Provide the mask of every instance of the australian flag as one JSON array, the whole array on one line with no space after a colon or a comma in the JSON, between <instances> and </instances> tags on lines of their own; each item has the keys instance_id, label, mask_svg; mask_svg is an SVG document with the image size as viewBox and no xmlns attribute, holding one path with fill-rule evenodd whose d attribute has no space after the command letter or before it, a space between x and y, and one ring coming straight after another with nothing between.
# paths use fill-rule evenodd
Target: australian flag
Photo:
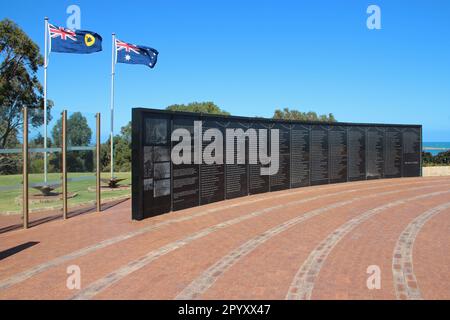
<instances>
[{"instance_id":1,"label":"australian flag","mask_svg":"<svg viewBox=\"0 0 450 320\"><path fill-rule=\"evenodd\" d=\"M152 48L144 46L136 45L129 44L122 41L116 39L116 44L115 42L116 50L116 60L118 63L135 64L139 64L146 65L153 69L156 64L159 52Z\"/></svg>"},{"instance_id":2,"label":"australian flag","mask_svg":"<svg viewBox=\"0 0 450 320\"><path fill-rule=\"evenodd\" d=\"M86 54L93 53L97 52L102 51L102 37L98 34L94 32L82 30L77 30L75 31L61 27L59 27L49 24L50 48L51 52Z\"/></svg>"}]
</instances>

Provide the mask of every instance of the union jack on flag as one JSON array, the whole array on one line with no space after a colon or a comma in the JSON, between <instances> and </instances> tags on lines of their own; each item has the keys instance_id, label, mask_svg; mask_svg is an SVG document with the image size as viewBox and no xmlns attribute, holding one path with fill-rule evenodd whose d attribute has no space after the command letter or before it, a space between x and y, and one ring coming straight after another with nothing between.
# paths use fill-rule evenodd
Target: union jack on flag
<instances>
[{"instance_id":1,"label":"union jack on flag","mask_svg":"<svg viewBox=\"0 0 450 320\"><path fill-rule=\"evenodd\" d=\"M115 43L116 53L116 62L120 63L133 64L141 64L149 66L151 69L157 64L158 51L152 48L144 46L130 44L117 39L116 39Z\"/></svg>"},{"instance_id":2,"label":"union jack on flag","mask_svg":"<svg viewBox=\"0 0 450 320\"><path fill-rule=\"evenodd\" d=\"M141 54L139 53L139 49L137 46L129 44L119 40L116 40L116 45L117 51L125 50L127 52L133 52L137 54Z\"/></svg>"},{"instance_id":3,"label":"union jack on flag","mask_svg":"<svg viewBox=\"0 0 450 320\"><path fill-rule=\"evenodd\" d=\"M76 41L76 33L73 31L69 29L66 29L62 27L56 27L50 24L49 25L49 33L51 38L56 38L60 37L63 40L70 39L74 41Z\"/></svg>"},{"instance_id":4,"label":"union jack on flag","mask_svg":"<svg viewBox=\"0 0 450 320\"><path fill-rule=\"evenodd\" d=\"M97 52L102 50L102 37L95 32L80 30L72 30L50 24L48 26L48 33L50 41L50 52L73 53L77 53L84 54Z\"/></svg>"}]
</instances>

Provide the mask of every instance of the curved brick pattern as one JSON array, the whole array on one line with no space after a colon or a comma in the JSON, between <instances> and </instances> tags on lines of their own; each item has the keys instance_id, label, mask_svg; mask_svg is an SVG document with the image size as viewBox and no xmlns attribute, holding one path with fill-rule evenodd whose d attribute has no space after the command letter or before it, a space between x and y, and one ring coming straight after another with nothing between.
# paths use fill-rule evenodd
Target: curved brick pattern
<instances>
[{"instance_id":1,"label":"curved brick pattern","mask_svg":"<svg viewBox=\"0 0 450 320\"><path fill-rule=\"evenodd\" d=\"M196 279L177 296L176 299L181 300L188 300L197 298L212 286L220 276L241 259L267 241L294 226L323 213L337 208L346 206L355 202L381 196L399 193L407 190L396 190L385 192L372 194L367 196L360 197L356 197L351 200L339 202L306 213L298 217L296 217L277 226L257 236L231 252L224 257L208 269ZM410 188L408 191L418 190L430 188L431 187Z\"/></svg>"},{"instance_id":2,"label":"curved brick pattern","mask_svg":"<svg viewBox=\"0 0 450 320\"><path fill-rule=\"evenodd\" d=\"M291 300L310 300L314 287L315 281L325 261L330 253L340 240L351 232L355 228L375 215L383 211L406 203L410 201L414 201L426 198L440 195L450 193L450 191L444 191L440 192L435 192L410 198L403 199L386 204L370 210L357 217L352 219L337 229L316 247L314 251L312 252L296 274L288 291L286 299Z\"/></svg>"},{"instance_id":3,"label":"curved brick pattern","mask_svg":"<svg viewBox=\"0 0 450 320\"><path fill-rule=\"evenodd\" d=\"M89 299L96 295L100 292L114 283L122 279L135 271L140 269L160 257L166 254L182 247L190 243L195 240L202 238L218 230L240 223L249 219L255 217L292 206L296 206L311 201L321 199L327 197L357 192L357 189L352 189L335 193L331 193L319 196L312 197L275 206L253 212L249 214L233 219L227 221L202 230L185 238L176 241L154 251L152 251L145 256L133 261L125 266L101 279L100 279L72 298L75 299ZM368 190L377 189L377 187L374 187L365 189Z\"/></svg>"},{"instance_id":4,"label":"curved brick pattern","mask_svg":"<svg viewBox=\"0 0 450 320\"><path fill-rule=\"evenodd\" d=\"M162 257L141 269L135 272L98 294L94 299L108 299L117 295L123 299L132 299L137 296L141 299L173 299L196 278L212 265L228 253L254 237L282 223L309 211L329 205L338 201L349 200L354 197L377 193L382 191L399 189L396 185L391 185L377 190L361 191L343 196L338 196L279 210L269 215L264 215L216 232L203 239L191 243L180 250L176 250ZM264 262L286 248L281 246L276 247L264 252L264 257L258 254L261 266L256 263L252 265L247 263L247 257L242 261L247 266L238 270L233 268L225 273L223 278L228 278L225 283L221 278L218 285L225 284L215 297L208 295L219 287L215 285L200 298L210 299L248 299L272 297L284 299L290 281L297 270L291 272L280 295L274 295L277 289L273 290L269 287L263 287L267 295L261 294L262 290L253 288L252 284L261 283L261 274L268 265ZM322 216L326 218L343 217L340 223L335 225L331 230L348 220L346 218L361 207L364 211L372 207L374 201L366 202L362 201L348 206L334 209L327 214L318 216L309 223L311 229L322 228L322 224L318 227L317 222ZM300 264L288 259L280 266L279 271L284 273L287 268L293 269ZM293 251L306 242L299 237L300 241L288 242L288 246ZM398 198L398 194L376 199L377 204ZM279 272L267 271L267 277L279 278ZM252 283L246 287L242 285L244 279ZM410 192L403 190L408 194L421 194L422 191ZM437 191L441 187L435 186L433 190ZM235 295L237 289L242 294ZM152 283L151 287L147 287L147 283ZM283 234L276 239L284 238Z\"/></svg>"},{"instance_id":5,"label":"curved brick pattern","mask_svg":"<svg viewBox=\"0 0 450 320\"><path fill-rule=\"evenodd\" d=\"M417 236L425 224L436 215L450 208L450 202L431 209L422 214L412 221L402 233L399 238L394 250L392 269L394 282L397 298L403 300L407 299L414 300L420 300L422 297L416 277L413 270L413 248Z\"/></svg>"},{"instance_id":6,"label":"curved brick pattern","mask_svg":"<svg viewBox=\"0 0 450 320\"><path fill-rule=\"evenodd\" d=\"M188 300L195 299L212 286L217 279L221 275L241 258L248 254L266 241L295 225L307 220L326 211L350 204L361 198L356 198L353 200L345 201L337 203L318 209L309 212L301 216L288 221L264 233L249 241L223 258L198 278L195 280L176 297L177 300Z\"/></svg>"},{"instance_id":7,"label":"curved brick pattern","mask_svg":"<svg viewBox=\"0 0 450 320\"><path fill-rule=\"evenodd\" d=\"M409 202L403 205L395 207L380 213L360 225L340 241L327 258L315 282L314 289L311 299L327 300L331 299L374 300L396 299L392 270L392 261L393 251L400 235L410 222L421 214L429 209L450 201L450 194L445 194L438 196ZM310 252L324 239L341 225L358 215L356 214L341 221L320 235L320 241L309 248ZM425 269L429 270L431 266L436 265L435 259L425 259L422 254L419 258L415 252L415 267L425 265ZM402 198L398 196L391 196L387 201L373 201L373 206L359 210L359 214L374 207ZM308 256L309 252L303 255L302 259L298 259L296 265L301 266ZM428 192L450 190L444 186L429 190ZM424 193L423 192L408 193L411 197ZM425 235L426 242L432 239L429 235ZM418 277L419 283L423 284L423 277ZM426 275L425 279L431 279L436 277ZM438 244L437 248L444 248L444 246ZM285 296L290 282L284 291ZM443 266L450 265L450 263L444 263ZM433 227L438 232L444 232ZM293 276L297 270L291 272ZM438 296L442 296L443 290ZM433 224L437 220L433 219ZM292 275L289 280L292 281Z\"/></svg>"}]
</instances>

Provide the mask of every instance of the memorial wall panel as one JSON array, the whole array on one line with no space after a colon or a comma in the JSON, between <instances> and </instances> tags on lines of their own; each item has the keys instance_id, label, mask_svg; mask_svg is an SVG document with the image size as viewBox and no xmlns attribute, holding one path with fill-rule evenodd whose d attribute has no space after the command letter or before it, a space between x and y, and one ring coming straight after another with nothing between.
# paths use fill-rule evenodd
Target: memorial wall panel
<instances>
[{"instance_id":1,"label":"memorial wall panel","mask_svg":"<svg viewBox=\"0 0 450 320\"><path fill-rule=\"evenodd\" d=\"M270 181L271 191L278 191L288 189L290 188L290 157L291 153L290 146L290 136L291 134L290 125L286 124L281 124L277 123L271 128L274 129L279 130L279 168L278 172L274 175L270 176ZM272 149L271 154L272 156Z\"/></svg>"},{"instance_id":2,"label":"memorial wall panel","mask_svg":"<svg viewBox=\"0 0 450 320\"><path fill-rule=\"evenodd\" d=\"M310 153L311 161L311 185L316 185L325 184L329 183L329 151L328 132L328 128L324 126L313 125L311 131L311 155Z\"/></svg>"},{"instance_id":3,"label":"memorial wall panel","mask_svg":"<svg viewBox=\"0 0 450 320\"><path fill-rule=\"evenodd\" d=\"M172 187L173 197L173 210L181 210L199 205L199 195L200 191L199 184L200 165L195 163L196 157L200 155L195 149L194 140L194 122L199 119L195 117L178 116L174 116L172 122L172 127L173 131L180 129L182 130L186 130L186 135L183 136L184 139L190 140L190 145L191 149L189 153L189 162L172 165L173 175ZM177 155L180 157L185 157L183 150ZM179 142L174 140L172 143L172 149Z\"/></svg>"},{"instance_id":4,"label":"memorial wall panel","mask_svg":"<svg viewBox=\"0 0 450 320\"><path fill-rule=\"evenodd\" d=\"M170 136L171 124L170 117L166 115L159 115L157 116L143 116L143 123L142 138L143 152L141 160L142 176L141 183L143 202L143 210L142 214L144 218L167 212L171 210L171 177Z\"/></svg>"},{"instance_id":5,"label":"memorial wall panel","mask_svg":"<svg viewBox=\"0 0 450 320\"><path fill-rule=\"evenodd\" d=\"M294 124L293 123L291 131L291 185L293 188L309 186L310 184L310 136L311 126Z\"/></svg>"},{"instance_id":6,"label":"memorial wall panel","mask_svg":"<svg viewBox=\"0 0 450 320\"><path fill-rule=\"evenodd\" d=\"M261 163L259 156L261 153L268 156L270 155L269 144L270 146L270 133L267 131L270 130L270 123L260 122L251 122L250 128L255 129L259 134L259 130L263 130L263 132L267 132L266 141L262 139L262 135L258 134L258 144L249 145L249 154L253 154L257 156L257 164L249 164L249 194L256 194L268 192L270 191L270 177L267 175L261 175L261 168L267 168L268 166Z\"/></svg>"},{"instance_id":7,"label":"memorial wall panel","mask_svg":"<svg viewBox=\"0 0 450 320\"><path fill-rule=\"evenodd\" d=\"M376 179L383 178L384 174L384 136L385 132L384 128L373 127L367 129L367 154L366 158L367 164L367 179Z\"/></svg>"},{"instance_id":8,"label":"memorial wall panel","mask_svg":"<svg viewBox=\"0 0 450 320\"><path fill-rule=\"evenodd\" d=\"M248 173L249 169L248 164L248 139L245 135L249 128L249 122L232 121L225 127L228 129L237 130L235 135L226 134L227 144L228 147L230 144L234 145L232 151L227 148L226 159L226 199L231 199L248 195ZM233 160L233 164L228 164L231 156Z\"/></svg>"},{"instance_id":9,"label":"memorial wall panel","mask_svg":"<svg viewBox=\"0 0 450 320\"><path fill-rule=\"evenodd\" d=\"M366 132L365 128L361 127L348 127L348 175L349 181L358 181L366 179Z\"/></svg>"},{"instance_id":10,"label":"memorial wall panel","mask_svg":"<svg viewBox=\"0 0 450 320\"><path fill-rule=\"evenodd\" d=\"M347 129L342 126L332 126L329 131L329 160L330 162L329 167L330 179L330 183L347 182L348 157L347 152Z\"/></svg>"},{"instance_id":11,"label":"memorial wall panel","mask_svg":"<svg viewBox=\"0 0 450 320\"><path fill-rule=\"evenodd\" d=\"M385 178L396 178L401 177L402 173L401 171L402 159L402 133L401 129L394 128L388 127L390 128L386 128L385 135L385 145L386 149L385 154Z\"/></svg>"},{"instance_id":12,"label":"memorial wall panel","mask_svg":"<svg viewBox=\"0 0 450 320\"><path fill-rule=\"evenodd\" d=\"M202 205L224 200L225 200L225 173L224 156L226 152L225 147L225 142L223 138L224 136L227 123L226 121L219 121L209 118L203 119L202 130L203 140L202 144L203 162L200 167L200 204ZM210 144L214 142L219 149L222 145L222 162L216 163L208 164L206 157L220 158L219 150ZM209 133L213 133L212 130L220 132L222 137L211 135L211 139L206 138Z\"/></svg>"},{"instance_id":13,"label":"memorial wall panel","mask_svg":"<svg viewBox=\"0 0 450 320\"><path fill-rule=\"evenodd\" d=\"M421 143L421 129L412 128L408 128L403 130L403 177L416 177L421 175L421 152L422 148Z\"/></svg>"}]
</instances>

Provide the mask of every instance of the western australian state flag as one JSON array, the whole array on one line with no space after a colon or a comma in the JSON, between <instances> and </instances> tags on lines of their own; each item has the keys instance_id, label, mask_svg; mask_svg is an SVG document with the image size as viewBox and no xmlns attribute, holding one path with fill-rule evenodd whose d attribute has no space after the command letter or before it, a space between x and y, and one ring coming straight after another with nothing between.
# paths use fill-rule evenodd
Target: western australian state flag
<instances>
[{"instance_id":1,"label":"western australian state flag","mask_svg":"<svg viewBox=\"0 0 450 320\"><path fill-rule=\"evenodd\" d=\"M102 51L102 37L98 34L94 32L82 30L77 30L75 31L61 27L59 27L49 24L50 48L50 52L70 53L83 54L87 54Z\"/></svg>"},{"instance_id":2,"label":"western australian state flag","mask_svg":"<svg viewBox=\"0 0 450 320\"><path fill-rule=\"evenodd\" d=\"M116 39L116 44L115 42L116 50L116 62L120 63L133 64L139 64L146 65L153 69L156 64L159 52L153 48L142 46L136 45L132 45Z\"/></svg>"}]
</instances>

